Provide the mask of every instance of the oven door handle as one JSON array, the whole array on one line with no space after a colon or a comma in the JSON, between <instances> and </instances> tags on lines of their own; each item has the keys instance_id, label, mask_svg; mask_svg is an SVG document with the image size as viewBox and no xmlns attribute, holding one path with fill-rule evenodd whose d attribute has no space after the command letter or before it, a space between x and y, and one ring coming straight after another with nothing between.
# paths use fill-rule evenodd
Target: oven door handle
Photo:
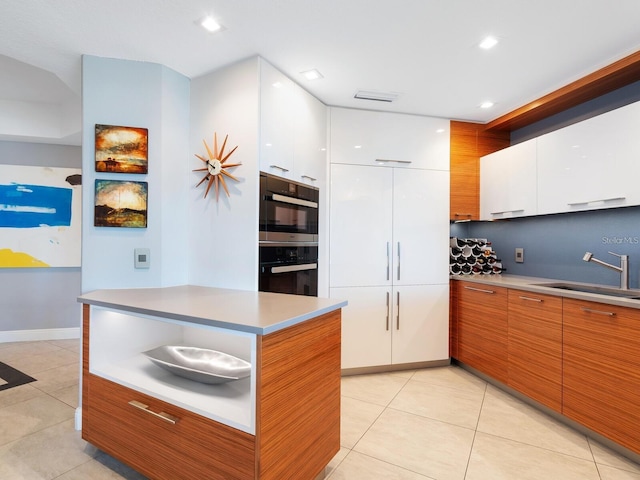
<instances>
[{"instance_id":1,"label":"oven door handle","mask_svg":"<svg viewBox=\"0 0 640 480\"><path fill-rule=\"evenodd\" d=\"M301 264L281 266L271 267L271 273L284 273L300 271L309 270L317 270L317 263L313 263L309 264Z\"/></svg>"},{"instance_id":2,"label":"oven door handle","mask_svg":"<svg viewBox=\"0 0 640 480\"><path fill-rule=\"evenodd\" d=\"M274 201L296 205L300 206L304 206L312 208L318 208L318 203L302 199L295 198L282 195L274 193L266 198Z\"/></svg>"}]
</instances>

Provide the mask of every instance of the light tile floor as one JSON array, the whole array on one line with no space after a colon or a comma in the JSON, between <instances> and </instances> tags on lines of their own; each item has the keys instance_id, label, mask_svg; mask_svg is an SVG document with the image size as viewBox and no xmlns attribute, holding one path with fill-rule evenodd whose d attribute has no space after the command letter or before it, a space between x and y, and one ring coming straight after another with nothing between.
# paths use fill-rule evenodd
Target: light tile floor
<instances>
[{"instance_id":1,"label":"light tile floor","mask_svg":"<svg viewBox=\"0 0 640 480\"><path fill-rule=\"evenodd\" d=\"M640 480L640 466L461 369L453 366L413 371L345 377L342 382L342 448L327 468L328 480L556 480ZM0 479L5 480L144 480L142 476L83 441L74 429L74 411L78 403L79 340L0 343L0 360L36 378L36 382L0 392Z\"/></svg>"}]
</instances>

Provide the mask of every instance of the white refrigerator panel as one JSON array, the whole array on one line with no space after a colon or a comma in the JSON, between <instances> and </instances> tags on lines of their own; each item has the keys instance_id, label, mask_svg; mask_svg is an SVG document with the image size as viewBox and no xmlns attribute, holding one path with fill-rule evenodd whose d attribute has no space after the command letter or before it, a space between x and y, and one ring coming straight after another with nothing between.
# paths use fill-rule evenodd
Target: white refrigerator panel
<instances>
[{"instance_id":1,"label":"white refrigerator panel","mask_svg":"<svg viewBox=\"0 0 640 480\"><path fill-rule=\"evenodd\" d=\"M330 283L331 287L391 285L392 264L392 170L387 168L334 164L331 168L330 235L331 254L330 265Z\"/></svg>"}]
</instances>

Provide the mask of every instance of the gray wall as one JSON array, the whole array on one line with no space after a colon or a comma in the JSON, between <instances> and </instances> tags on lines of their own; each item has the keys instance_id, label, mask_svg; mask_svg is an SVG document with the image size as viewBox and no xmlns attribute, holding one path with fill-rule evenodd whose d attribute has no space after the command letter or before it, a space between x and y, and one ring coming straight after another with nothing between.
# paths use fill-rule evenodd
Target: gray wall
<instances>
[{"instance_id":1,"label":"gray wall","mask_svg":"<svg viewBox=\"0 0 640 480\"><path fill-rule=\"evenodd\" d=\"M620 277L617 272L589 262L581 260L586 251L592 252L596 258L619 266L619 259L607 253L608 251L630 255L630 288L639 288L640 258L640 206L624 208L542 216L491 222L474 222L453 224L451 228L452 236L489 239L502 262L508 274L542 277L618 286ZM518 265L514 260L516 247L524 247L524 263Z\"/></svg>"},{"instance_id":2,"label":"gray wall","mask_svg":"<svg viewBox=\"0 0 640 480\"><path fill-rule=\"evenodd\" d=\"M81 290L80 268L0 268L0 332L46 329L69 328L80 328L80 305L75 301ZM81 168L81 148L77 146L56 145L0 141L0 164Z\"/></svg>"}]
</instances>

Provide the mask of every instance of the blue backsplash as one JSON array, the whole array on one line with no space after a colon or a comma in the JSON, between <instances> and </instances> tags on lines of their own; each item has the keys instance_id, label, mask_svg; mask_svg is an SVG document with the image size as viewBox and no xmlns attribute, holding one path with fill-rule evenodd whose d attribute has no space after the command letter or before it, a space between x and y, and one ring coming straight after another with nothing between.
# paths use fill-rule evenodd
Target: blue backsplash
<instances>
[{"instance_id":1,"label":"blue backsplash","mask_svg":"<svg viewBox=\"0 0 640 480\"><path fill-rule=\"evenodd\" d=\"M620 278L619 273L591 262L587 263L582 260L586 251L592 252L594 257L614 265L620 265L620 259L606 252L612 252L629 255L629 288L639 288L640 262L640 207L622 208L531 217L499 221L452 223L450 230L451 236L466 238L486 238L492 242L493 248L502 262L507 274L521 275L619 286ZM515 263L515 247L524 247L524 263Z\"/></svg>"}]
</instances>

